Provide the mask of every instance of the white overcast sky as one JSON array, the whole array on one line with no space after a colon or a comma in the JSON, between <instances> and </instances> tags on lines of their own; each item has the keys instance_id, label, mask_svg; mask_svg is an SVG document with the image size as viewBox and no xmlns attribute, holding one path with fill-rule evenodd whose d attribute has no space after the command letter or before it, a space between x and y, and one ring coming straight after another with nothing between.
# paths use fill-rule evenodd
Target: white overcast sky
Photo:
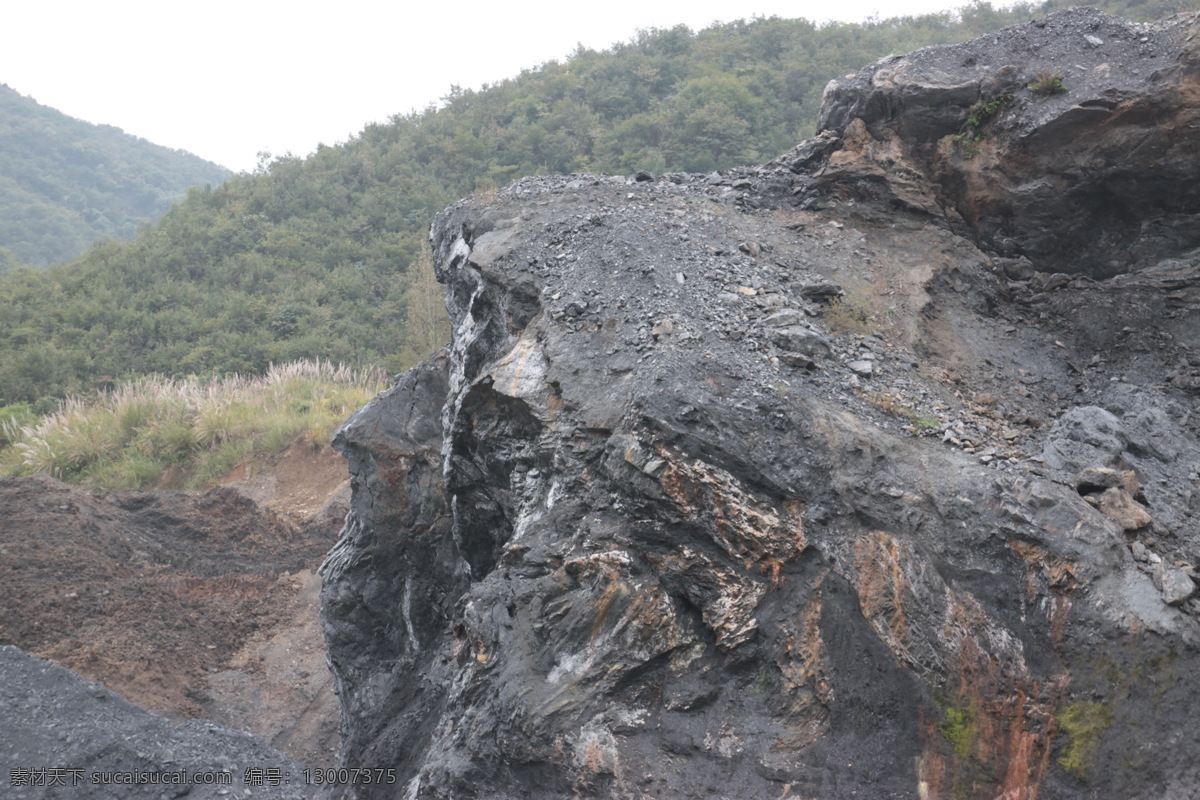
<instances>
[{"instance_id":1,"label":"white overcast sky","mask_svg":"<svg viewBox=\"0 0 1200 800\"><path fill-rule=\"evenodd\" d=\"M860 22L869 17L927 13L964 5L966 0L842 0L835 2L760 0L604 0L409 2L349 0L321 4L294 0L206 0L197 3L162 0L35 0L7 3L2 16L4 40L0 48L0 83L71 116L117 127L161 145L187 150L237 171L253 170L259 152L309 154L320 143L332 145L349 139L367 124L439 102L453 84L469 89L500 81L551 60L562 60L580 44L598 50L629 39L640 29L670 27L682 23L697 31L716 21L765 16Z\"/></svg>"}]
</instances>

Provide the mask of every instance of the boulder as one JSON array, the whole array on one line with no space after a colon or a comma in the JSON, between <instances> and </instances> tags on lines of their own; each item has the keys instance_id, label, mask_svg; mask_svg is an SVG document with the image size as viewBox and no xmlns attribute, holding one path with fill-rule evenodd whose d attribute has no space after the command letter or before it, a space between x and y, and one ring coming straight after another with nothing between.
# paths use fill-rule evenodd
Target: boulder
<instances>
[{"instance_id":1,"label":"boulder","mask_svg":"<svg viewBox=\"0 0 1200 800\"><path fill-rule=\"evenodd\" d=\"M1152 516L1123 489L1114 487L1106 489L1101 493L1088 496L1089 502L1093 502L1100 511L1121 525L1122 529L1126 531L1134 531L1149 525L1152 521Z\"/></svg>"},{"instance_id":2,"label":"boulder","mask_svg":"<svg viewBox=\"0 0 1200 800\"><path fill-rule=\"evenodd\" d=\"M1155 573L1155 581L1162 593L1164 601L1171 605L1178 605L1192 597L1197 587L1189 574L1180 568L1161 566Z\"/></svg>"},{"instance_id":3,"label":"boulder","mask_svg":"<svg viewBox=\"0 0 1200 800\"><path fill-rule=\"evenodd\" d=\"M832 350L828 340L822 334L801 325L789 325L774 330L770 334L773 342L783 350L794 353L799 353L810 357L827 356L831 354Z\"/></svg>"},{"instance_id":4,"label":"boulder","mask_svg":"<svg viewBox=\"0 0 1200 800\"><path fill-rule=\"evenodd\" d=\"M926 48L904 56L890 56L827 86L817 129L847 142L830 154L821 180L842 185L876 174L884 159L931 180L921 188L954 224L963 224L982 246L1007 257L1026 257L1038 269L1102 278L1138 269L1200 245L1200 164L1191 156L1200 146L1200 108L1190 100L1200 85L1200 46L1195 13L1177 16L1153 25L1133 23L1090 9L1070 9L958 45ZM854 139L874 142L853 158L838 160Z\"/></svg>"}]
</instances>

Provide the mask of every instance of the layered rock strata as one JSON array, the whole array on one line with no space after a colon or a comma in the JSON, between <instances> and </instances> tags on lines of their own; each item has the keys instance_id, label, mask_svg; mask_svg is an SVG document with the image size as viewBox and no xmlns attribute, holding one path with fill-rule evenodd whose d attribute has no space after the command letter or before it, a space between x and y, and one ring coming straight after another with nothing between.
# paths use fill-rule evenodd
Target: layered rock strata
<instances>
[{"instance_id":1,"label":"layered rock strata","mask_svg":"<svg viewBox=\"0 0 1200 800\"><path fill-rule=\"evenodd\" d=\"M1042 271L1085 275L1099 279L1151 266L1200 243L1200 69L1200 49L1194 17L1140 25L1082 7L951 47L933 47L878 62L827 87L819 125L841 136L840 149L831 156L821 179L829 180L846 168L859 179L891 184L895 201L941 211L952 224L965 226L986 248L1010 257L1025 257Z\"/></svg>"}]
</instances>

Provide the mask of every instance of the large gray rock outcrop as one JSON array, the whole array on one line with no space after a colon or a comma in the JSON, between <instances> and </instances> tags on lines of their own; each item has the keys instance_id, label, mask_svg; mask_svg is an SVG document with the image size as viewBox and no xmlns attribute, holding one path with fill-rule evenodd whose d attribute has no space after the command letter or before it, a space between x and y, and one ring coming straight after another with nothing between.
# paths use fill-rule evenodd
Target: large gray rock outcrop
<instances>
[{"instance_id":1,"label":"large gray rock outcrop","mask_svg":"<svg viewBox=\"0 0 1200 800\"><path fill-rule=\"evenodd\" d=\"M1107 277L1150 265L1200 245L1200 107L1200 36L1195 13L1156 24L1133 23L1081 7L954 46L929 48L882 60L828 86L818 127L842 136L842 146L828 158L824 180L850 181L889 178L904 201L943 209L954 224L964 224L985 247L1006 256L1026 255L1041 271Z\"/></svg>"},{"instance_id":2,"label":"large gray rock outcrop","mask_svg":"<svg viewBox=\"0 0 1200 800\"><path fill-rule=\"evenodd\" d=\"M871 114L870 88L831 92L846 124L786 160L720 177L670 175L649 181L593 176L523 179L487 202L463 201L438 216L431 234L455 332L450 349L407 375L343 426L335 443L350 459L355 496L343 537L325 565L325 626L343 707L345 766L397 768L408 798L668 797L673 798L1189 798L1199 780L1200 746L1189 709L1200 659L1200 607L1180 582L1200 560L1200 421L1195 416L1200 270L1195 253L1106 281L1063 280L1055 290L1010 280L936 191L916 121L900 125L893 143L911 171L885 169L847 149L848 131ZM1078 473L1121 475L1119 491L1151 520L1132 527L1113 518ZM1084 10L1045 23L1071 27L1099 18ZM394 797L395 789L360 785L346 796ZM872 190L851 191L869 171Z\"/></svg>"}]
</instances>

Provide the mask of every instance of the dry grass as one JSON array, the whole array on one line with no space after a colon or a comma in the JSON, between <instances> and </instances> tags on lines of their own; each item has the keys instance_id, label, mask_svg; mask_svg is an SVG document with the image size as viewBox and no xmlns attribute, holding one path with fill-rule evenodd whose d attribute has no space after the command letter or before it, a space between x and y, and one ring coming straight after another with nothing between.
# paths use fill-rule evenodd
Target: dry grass
<instances>
[{"instance_id":1,"label":"dry grass","mask_svg":"<svg viewBox=\"0 0 1200 800\"><path fill-rule=\"evenodd\" d=\"M822 311L822 316L829 329L838 333L868 335L876 332L875 320L864 302L844 297L833 300Z\"/></svg>"},{"instance_id":2,"label":"dry grass","mask_svg":"<svg viewBox=\"0 0 1200 800\"><path fill-rule=\"evenodd\" d=\"M327 441L338 425L386 385L386 376L379 370L360 371L316 360L272 366L263 377L231 376L217 380L142 378L89 398L72 397L64 401L56 413L24 424L9 421L5 428L6 446L0 452L0 472L11 477L46 472L63 479L108 488L134 488L164 484L162 476L170 474L170 487L198 488L210 485L246 458L272 456L300 439L315 444Z\"/></svg>"},{"instance_id":3,"label":"dry grass","mask_svg":"<svg viewBox=\"0 0 1200 800\"><path fill-rule=\"evenodd\" d=\"M898 418L906 422L904 429L913 436L930 436L941 431L942 422L935 413L920 409L912 400L896 392L890 391L873 392L858 392L859 396L888 415Z\"/></svg>"}]
</instances>

